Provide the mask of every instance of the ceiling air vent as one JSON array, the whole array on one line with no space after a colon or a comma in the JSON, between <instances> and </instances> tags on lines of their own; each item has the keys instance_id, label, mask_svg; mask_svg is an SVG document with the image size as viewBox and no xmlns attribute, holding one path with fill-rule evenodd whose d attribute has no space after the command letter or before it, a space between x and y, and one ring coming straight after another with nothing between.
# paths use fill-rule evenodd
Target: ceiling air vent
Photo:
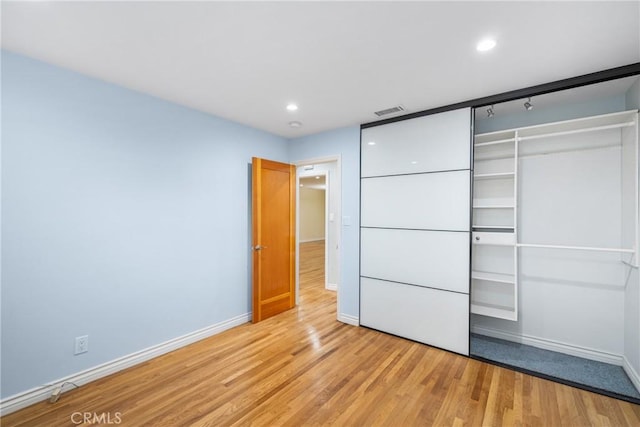
<instances>
[{"instance_id":1,"label":"ceiling air vent","mask_svg":"<svg viewBox=\"0 0 640 427\"><path fill-rule=\"evenodd\" d=\"M379 117L387 115L402 112L406 110L400 105L378 111L374 113Z\"/></svg>"}]
</instances>

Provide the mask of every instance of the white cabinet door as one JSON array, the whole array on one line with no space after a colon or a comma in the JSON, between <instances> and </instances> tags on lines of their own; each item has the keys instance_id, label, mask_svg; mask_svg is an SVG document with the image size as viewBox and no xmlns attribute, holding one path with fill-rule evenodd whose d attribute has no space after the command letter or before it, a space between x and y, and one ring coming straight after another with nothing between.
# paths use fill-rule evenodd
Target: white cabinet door
<instances>
[{"instance_id":1,"label":"white cabinet door","mask_svg":"<svg viewBox=\"0 0 640 427\"><path fill-rule=\"evenodd\" d=\"M361 312L360 316L362 324L379 330L466 355L469 355L469 295L389 282L366 278L361 278Z\"/></svg>"},{"instance_id":2,"label":"white cabinet door","mask_svg":"<svg viewBox=\"0 0 640 427\"><path fill-rule=\"evenodd\" d=\"M471 117L471 109L465 108L369 128L362 130L362 167L361 176L365 177L462 169L470 169Z\"/></svg>"},{"instance_id":3,"label":"white cabinet door","mask_svg":"<svg viewBox=\"0 0 640 427\"><path fill-rule=\"evenodd\" d=\"M469 264L470 260L469 241L469 234L464 232L423 231L411 230L385 229L363 228L361 232L361 275L392 281L465 293L469 293Z\"/></svg>"},{"instance_id":4,"label":"white cabinet door","mask_svg":"<svg viewBox=\"0 0 640 427\"><path fill-rule=\"evenodd\" d=\"M470 231L470 170L463 171L368 178L361 180L361 227L378 227L459 231Z\"/></svg>"}]
</instances>

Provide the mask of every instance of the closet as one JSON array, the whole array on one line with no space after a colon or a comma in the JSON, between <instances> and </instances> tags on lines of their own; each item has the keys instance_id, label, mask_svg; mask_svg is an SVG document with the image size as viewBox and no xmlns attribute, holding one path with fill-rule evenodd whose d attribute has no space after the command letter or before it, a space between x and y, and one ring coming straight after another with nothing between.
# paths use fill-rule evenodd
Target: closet
<instances>
[{"instance_id":1,"label":"closet","mask_svg":"<svg viewBox=\"0 0 640 427\"><path fill-rule=\"evenodd\" d=\"M632 94L640 91L637 77L478 108L475 113L471 292L471 355L535 372L612 395L639 399L640 303L637 280L638 258L638 112ZM532 111L524 107L525 102L534 103Z\"/></svg>"},{"instance_id":2,"label":"closet","mask_svg":"<svg viewBox=\"0 0 640 427\"><path fill-rule=\"evenodd\" d=\"M488 104L470 102L470 107L362 126L361 135L360 324L423 343L631 401L640 402L640 279L638 273L639 224L638 113L640 106L640 77L634 76Z\"/></svg>"}]
</instances>

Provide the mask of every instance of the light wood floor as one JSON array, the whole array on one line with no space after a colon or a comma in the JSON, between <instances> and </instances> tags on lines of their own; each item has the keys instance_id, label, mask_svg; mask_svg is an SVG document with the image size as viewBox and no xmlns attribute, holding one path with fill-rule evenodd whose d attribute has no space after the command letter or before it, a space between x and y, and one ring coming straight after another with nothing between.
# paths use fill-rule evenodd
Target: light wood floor
<instances>
[{"instance_id":1,"label":"light wood floor","mask_svg":"<svg viewBox=\"0 0 640 427\"><path fill-rule=\"evenodd\" d=\"M64 394L57 404L40 403L2 418L2 426L68 426L72 412L120 413L121 426L220 426L233 425L284 426L322 425L353 426L430 426L518 426L640 426L640 406L613 399L508 370L364 328L349 326L336 321L336 299L334 292L324 290L317 257L315 262L304 259L306 252L322 252L321 244L302 245L301 306L258 324L246 324Z\"/></svg>"}]
</instances>

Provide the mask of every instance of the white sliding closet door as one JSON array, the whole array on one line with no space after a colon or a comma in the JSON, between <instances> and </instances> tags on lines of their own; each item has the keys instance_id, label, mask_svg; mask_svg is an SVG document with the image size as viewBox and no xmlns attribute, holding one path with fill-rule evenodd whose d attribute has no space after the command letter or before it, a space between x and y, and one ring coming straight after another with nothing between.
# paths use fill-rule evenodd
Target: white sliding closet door
<instances>
[{"instance_id":1,"label":"white sliding closet door","mask_svg":"<svg viewBox=\"0 0 640 427\"><path fill-rule=\"evenodd\" d=\"M471 153L471 110L466 108L369 128L362 130L361 179L361 304L360 321L362 325L463 354L468 355L470 223Z\"/></svg>"}]
</instances>

